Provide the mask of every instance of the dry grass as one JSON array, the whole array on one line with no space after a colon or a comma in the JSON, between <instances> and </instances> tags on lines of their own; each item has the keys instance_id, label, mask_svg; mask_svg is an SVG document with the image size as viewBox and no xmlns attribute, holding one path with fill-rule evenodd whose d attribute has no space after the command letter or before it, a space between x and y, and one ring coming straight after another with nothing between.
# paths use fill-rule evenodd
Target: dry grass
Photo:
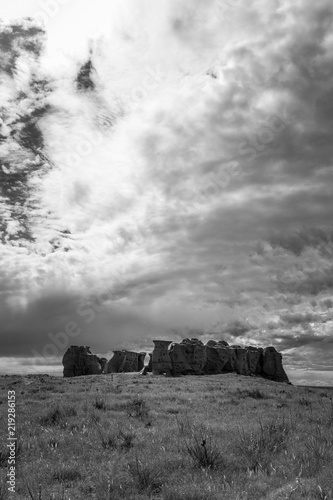
<instances>
[{"instance_id":1,"label":"dry grass","mask_svg":"<svg viewBox=\"0 0 333 500\"><path fill-rule=\"evenodd\" d=\"M101 500L300 500L333 500L333 389L297 387L276 383L255 377L245 377L233 374L172 378L148 376L143 377L138 374L116 374L65 379L45 376L0 377L1 400L0 411L1 422L6 422L6 409L7 390L16 390L18 450L16 498L24 500L79 500L83 498ZM5 481L7 452L3 445L0 449L0 500L8 498ZM0 442L6 443L6 429L3 425L0 435Z\"/></svg>"}]
</instances>

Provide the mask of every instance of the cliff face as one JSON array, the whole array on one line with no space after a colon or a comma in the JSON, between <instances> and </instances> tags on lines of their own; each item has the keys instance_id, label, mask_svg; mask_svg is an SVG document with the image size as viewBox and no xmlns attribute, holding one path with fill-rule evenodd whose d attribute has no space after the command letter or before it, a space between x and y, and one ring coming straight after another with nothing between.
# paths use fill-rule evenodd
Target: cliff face
<instances>
[{"instance_id":1,"label":"cliff face","mask_svg":"<svg viewBox=\"0 0 333 500\"><path fill-rule=\"evenodd\" d=\"M173 343L170 341L154 341L155 346L152 357L152 369L154 374L166 374L170 376L175 376L191 374L196 375L215 374L227 372L235 372L242 375L259 375L272 380L289 383L288 378L283 368L282 361L282 355L276 351L274 347L260 348L249 346L230 346L224 341L209 341L205 346L199 339L185 339L180 343Z\"/></svg>"}]
</instances>

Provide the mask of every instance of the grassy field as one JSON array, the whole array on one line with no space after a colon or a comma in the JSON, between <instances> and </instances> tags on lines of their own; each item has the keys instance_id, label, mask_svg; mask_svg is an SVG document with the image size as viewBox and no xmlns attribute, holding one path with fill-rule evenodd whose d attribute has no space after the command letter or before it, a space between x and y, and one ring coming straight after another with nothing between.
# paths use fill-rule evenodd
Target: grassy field
<instances>
[{"instance_id":1,"label":"grassy field","mask_svg":"<svg viewBox=\"0 0 333 500\"><path fill-rule=\"evenodd\" d=\"M44 375L18 376L4 376L0 378L1 398L0 500L10 498L41 500L80 500L85 499L108 500L144 500L149 499L172 500L207 500L310 499L333 500L333 390L329 388L308 388L276 383L255 377L245 377L234 374L173 378L134 374L116 374L66 379ZM8 493L6 482L8 452L7 443L7 390L14 390L16 394L17 455L16 470L16 493Z\"/></svg>"}]
</instances>

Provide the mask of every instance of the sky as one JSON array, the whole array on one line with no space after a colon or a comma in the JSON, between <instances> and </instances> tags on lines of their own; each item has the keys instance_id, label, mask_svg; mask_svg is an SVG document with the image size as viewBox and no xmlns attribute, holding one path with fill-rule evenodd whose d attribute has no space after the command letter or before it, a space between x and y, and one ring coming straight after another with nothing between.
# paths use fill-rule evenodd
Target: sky
<instances>
[{"instance_id":1,"label":"sky","mask_svg":"<svg viewBox=\"0 0 333 500\"><path fill-rule=\"evenodd\" d=\"M285 370L293 384L333 385L333 293L332 158L333 90L331 85L333 65L333 7L330 1L282 0L97 0L90 2L76 0L0 1L1 34L0 43L0 165L0 222L1 228L0 299L0 373L61 372L61 358L69 345L89 345L94 353L110 356L115 348L152 351L152 339L180 340L185 337L225 340L231 344L273 346L282 353Z\"/></svg>"}]
</instances>

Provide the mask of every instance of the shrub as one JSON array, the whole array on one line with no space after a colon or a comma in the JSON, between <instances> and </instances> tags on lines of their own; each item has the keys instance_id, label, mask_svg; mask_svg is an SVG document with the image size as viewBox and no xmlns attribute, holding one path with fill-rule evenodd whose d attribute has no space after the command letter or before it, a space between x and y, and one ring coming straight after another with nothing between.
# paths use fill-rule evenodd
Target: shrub
<instances>
[{"instance_id":1,"label":"shrub","mask_svg":"<svg viewBox=\"0 0 333 500\"><path fill-rule=\"evenodd\" d=\"M134 461L128 464L128 471L132 478L134 480L139 491L147 491L151 493L158 493L161 489L163 484L163 480L161 471L156 467L150 465L139 460L137 456Z\"/></svg>"},{"instance_id":2,"label":"shrub","mask_svg":"<svg viewBox=\"0 0 333 500\"><path fill-rule=\"evenodd\" d=\"M255 399L266 399L270 397L266 395L266 394L262 392L257 388L257 389L240 390L239 388L237 391L237 396L244 397L244 398L247 397Z\"/></svg>"},{"instance_id":3,"label":"shrub","mask_svg":"<svg viewBox=\"0 0 333 500\"><path fill-rule=\"evenodd\" d=\"M213 441L211 436L204 435L202 431L196 434L193 431L191 441L185 441L185 450L192 460L195 466L204 469L216 469L225 464L224 463L221 452Z\"/></svg>"},{"instance_id":4,"label":"shrub","mask_svg":"<svg viewBox=\"0 0 333 500\"><path fill-rule=\"evenodd\" d=\"M60 468L56 471L55 471L53 475L53 479L58 481L61 482L71 482L76 481L82 478L80 471L75 468L70 466L68 467L64 467Z\"/></svg>"},{"instance_id":5,"label":"shrub","mask_svg":"<svg viewBox=\"0 0 333 500\"><path fill-rule=\"evenodd\" d=\"M97 431L99 438L103 448L108 449L121 449L127 451L133 446L133 442L136 436L135 432L131 429L127 431L120 430L116 433L114 429L106 430L96 421L94 421Z\"/></svg>"},{"instance_id":6,"label":"shrub","mask_svg":"<svg viewBox=\"0 0 333 500\"><path fill-rule=\"evenodd\" d=\"M126 405L126 411L129 417L132 417L137 418L147 423L149 423L150 422L149 417L149 408L146 402L141 396L137 395L135 398Z\"/></svg>"},{"instance_id":7,"label":"shrub","mask_svg":"<svg viewBox=\"0 0 333 500\"><path fill-rule=\"evenodd\" d=\"M49 410L47 413L40 417L40 424L44 426L48 426L57 425L61 424L67 417L76 416L77 414L76 409L71 406L66 406L62 408L58 405Z\"/></svg>"},{"instance_id":8,"label":"shrub","mask_svg":"<svg viewBox=\"0 0 333 500\"><path fill-rule=\"evenodd\" d=\"M133 442L136 436L135 432L132 430L126 431L120 430L118 434L119 438L121 442L120 447L126 451L133 447Z\"/></svg>"},{"instance_id":9,"label":"shrub","mask_svg":"<svg viewBox=\"0 0 333 500\"><path fill-rule=\"evenodd\" d=\"M106 397L105 396L101 397L102 396L96 396L94 403L93 401L93 405L96 409L100 410L104 410L104 411L108 409L106 401Z\"/></svg>"},{"instance_id":10,"label":"shrub","mask_svg":"<svg viewBox=\"0 0 333 500\"><path fill-rule=\"evenodd\" d=\"M302 397L299 401L299 404L303 406L310 406L310 408L312 404L311 400L310 400L306 398Z\"/></svg>"},{"instance_id":11,"label":"shrub","mask_svg":"<svg viewBox=\"0 0 333 500\"><path fill-rule=\"evenodd\" d=\"M97 429L98 434L103 448L108 449L116 449L117 447L117 438L115 433L111 431L111 432L104 431L99 425Z\"/></svg>"},{"instance_id":12,"label":"shrub","mask_svg":"<svg viewBox=\"0 0 333 500\"><path fill-rule=\"evenodd\" d=\"M240 440L236 447L239 453L245 458L249 470L256 473L260 470L267 470L267 466L271 462L272 456L279 454L286 447L288 438L292 429L291 423L285 421L284 417L279 421L273 421L263 424L261 420L259 420L259 428L255 431L246 434L243 428L239 429L240 436Z\"/></svg>"},{"instance_id":13,"label":"shrub","mask_svg":"<svg viewBox=\"0 0 333 500\"><path fill-rule=\"evenodd\" d=\"M61 422L62 418L62 414L60 409L59 406L57 406L48 411L45 415L41 416L39 420L41 425L57 425Z\"/></svg>"}]
</instances>

